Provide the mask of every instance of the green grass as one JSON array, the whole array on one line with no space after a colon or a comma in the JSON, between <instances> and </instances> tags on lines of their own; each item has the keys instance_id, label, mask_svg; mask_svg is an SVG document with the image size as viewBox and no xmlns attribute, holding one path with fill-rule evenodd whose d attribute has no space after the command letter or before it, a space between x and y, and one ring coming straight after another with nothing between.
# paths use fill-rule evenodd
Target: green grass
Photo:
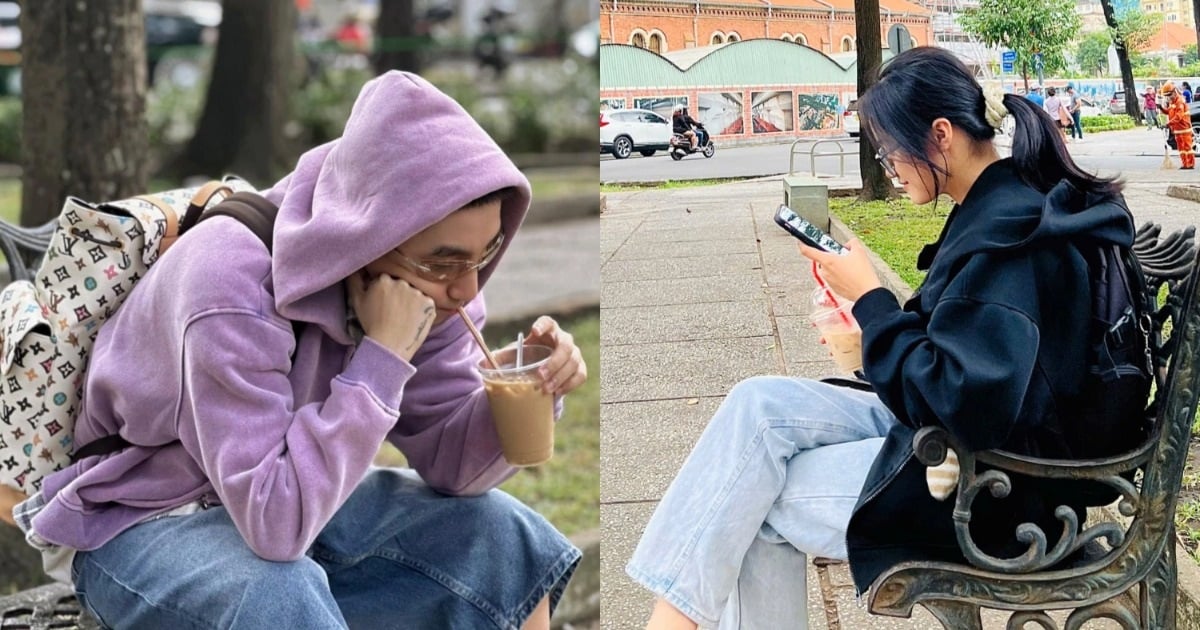
<instances>
[{"instance_id":1,"label":"green grass","mask_svg":"<svg viewBox=\"0 0 1200 630\"><path fill-rule=\"evenodd\" d=\"M598 172L595 166L585 167L541 168L527 170L526 175L530 182L534 200L541 200L557 197L566 197L585 193L593 195L598 177Z\"/></svg>"},{"instance_id":2,"label":"green grass","mask_svg":"<svg viewBox=\"0 0 1200 630\"><path fill-rule=\"evenodd\" d=\"M21 184L19 179L0 179L0 219L13 224L18 224L19 220L21 200Z\"/></svg>"},{"instance_id":3,"label":"green grass","mask_svg":"<svg viewBox=\"0 0 1200 630\"><path fill-rule=\"evenodd\" d=\"M861 202L854 198L833 198L829 201L831 214L841 221L911 287L915 289L923 282L925 273L915 269L917 256L924 245L936 241L952 205L951 200L943 199L938 203L919 206L900 198L883 201Z\"/></svg>"},{"instance_id":4,"label":"green grass","mask_svg":"<svg viewBox=\"0 0 1200 630\"><path fill-rule=\"evenodd\" d=\"M658 182L632 183L601 183L599 192L626 192L646 190L667 190L710 186L734 182L743 181L750 178L742 177L690 180L669 180Z\"/></svg>"},{"instance_id":5,"label":"green grass","mask_svg":"<svg viewBox=\"0 0 1200 630\"><path fill-rule=\"evenodd\" d=\"M590 310L572 316L557 318L562 327L573 334L589 370L589 379L584 385L567 396L563 414L556 427L554 457L544 465L523 469L500 487L534 508L567 535L599 527L599 310ZM483 331L491 346L498 347L515 339L517 332L528 332L531 321L511 325L488 327ZM385 444L376 460L377 465L403 466L403 456L389 444Z\"/></svg>"}]
</instances>

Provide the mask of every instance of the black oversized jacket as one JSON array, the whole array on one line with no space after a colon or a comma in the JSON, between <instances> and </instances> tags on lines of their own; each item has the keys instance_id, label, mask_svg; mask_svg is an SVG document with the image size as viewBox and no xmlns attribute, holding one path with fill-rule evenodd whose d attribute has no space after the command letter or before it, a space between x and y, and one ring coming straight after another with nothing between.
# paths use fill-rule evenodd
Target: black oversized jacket
<instances>
[{"instance_id":1,"label":"black oversized jacket","mask_svg":"<svg viewBox=\"0 0 1200 630\"><path fill-rule=\"evenodd\" d=\"M997 448L1042 457L1069 457L1080 440L1062 427L1079 425L1078 402L1084 375L1091 295L1085 252L1107 243L1131 246L1134 224L1122 198L1087 198L1064 181L1044 195L1021 181L1010 158L991 164L949 216L938 241L922 250L917 266L929 272L919 291L901 308L892 294L880 288L860 297L853 310L863 330L864 370L879 397L901 422L887 436L869 474L848 527L847 543L852 573L858 590L863 592L882 571L902 560L961 560L951 517L955 497L939 502L929 495L923 465L913 457L911 441L917 427L941 425L972 450ZM1053 507L1064 502L1083 508L1070 492L1017 478L1009 498L995 499L982 492L973 505L972 533L987 553L1012 556L1024 550L1013 537L1017 524L1028 521L1040 524L1054 542L1062 526L1052 516Z\"/></svg>"}]
</instances>

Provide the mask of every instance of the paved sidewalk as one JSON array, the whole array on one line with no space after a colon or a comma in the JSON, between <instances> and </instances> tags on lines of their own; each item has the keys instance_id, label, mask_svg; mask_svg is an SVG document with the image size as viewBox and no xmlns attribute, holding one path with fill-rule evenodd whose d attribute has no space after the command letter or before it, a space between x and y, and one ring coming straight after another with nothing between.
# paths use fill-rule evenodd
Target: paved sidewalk
<instances>
[{"instance_id":1,"label":"paved sidewalk","mask_svg":"<svg viewBox=\"0 0 1200 630\"><path fill-rule=\"evenodd\" d=\"M653 600L625 576L623 568L653 509L726 392L739 380L762 373L821 378L837 370L808 323L806 300L815 286L807 263L795 252L794 239L773 224L773 211L784 198L778 177L716 186L607 194L607 209L600 221L602 350L601 427L602 628L614 630L643 627ZM1200 204L1165 196L1166 181L1132 183L1125 194L1138 222L1154 219L1169 229L1200 224ZM838 595L842 628L941 628L920 608L912 621L869 616L855 603L852 589L841 588ZM827 628L814 570L809 570L810 629ZM834 582L849 584L848 571L834 570ZM1001 627L993 616L986 627Z\"/></svg>"},{"instance_id":2,"label":"paved sidewalk","mask_svg":"<svg viewBox=\"0 0 1200 630\"><path fill-rule=\"evenodd\" d=\"M484 289L488 308L488 321L492 323L524 321L530 324L537 316L545 314L553 315L587 307L596 307L600 300L599 258L596 246L600 218L593 216L588 218L565 220L525 225L518 231L513 244L505 254L497 270Z\"/></svg>"}]
</instances>

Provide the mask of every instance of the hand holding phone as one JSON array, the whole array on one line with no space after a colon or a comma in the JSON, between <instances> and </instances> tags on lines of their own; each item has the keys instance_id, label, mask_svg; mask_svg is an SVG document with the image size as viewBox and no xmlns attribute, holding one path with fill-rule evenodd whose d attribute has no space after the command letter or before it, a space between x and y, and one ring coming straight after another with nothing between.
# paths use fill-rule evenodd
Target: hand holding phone
<instances>
[{"instance_id":1,"label":"hand holding phone","mask_svg":"<svg viewBox=\"0 0 1200 630\"><path fill-rule=\"evenodd\" d=\"M775 216L775 220L778 225L798 239L810 246L827 252L831 252L840 255L845 255L849 252L843 245L839 243L828 234L790 209L787 205L780 205Z\"/></svg>"}]
</instances>

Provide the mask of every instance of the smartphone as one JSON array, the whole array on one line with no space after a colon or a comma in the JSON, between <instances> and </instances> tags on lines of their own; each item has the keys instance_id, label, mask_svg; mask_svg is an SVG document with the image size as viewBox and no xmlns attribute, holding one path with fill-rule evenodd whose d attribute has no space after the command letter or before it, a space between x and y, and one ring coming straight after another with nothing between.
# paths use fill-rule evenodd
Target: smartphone
<instances>
[{"instance_id":1,"label":"smartphone","mask_svg":"<svg viewBox=\"0 0 1200 630\"><path fill-rule=\"evenodd\" d=\"M791 234L809 246L828 252L843 255L848 253L844 246L839 243L828 234L790 209L787 205L780 205L775 216L775 222Z\"/></svg>"}]
</instances>

